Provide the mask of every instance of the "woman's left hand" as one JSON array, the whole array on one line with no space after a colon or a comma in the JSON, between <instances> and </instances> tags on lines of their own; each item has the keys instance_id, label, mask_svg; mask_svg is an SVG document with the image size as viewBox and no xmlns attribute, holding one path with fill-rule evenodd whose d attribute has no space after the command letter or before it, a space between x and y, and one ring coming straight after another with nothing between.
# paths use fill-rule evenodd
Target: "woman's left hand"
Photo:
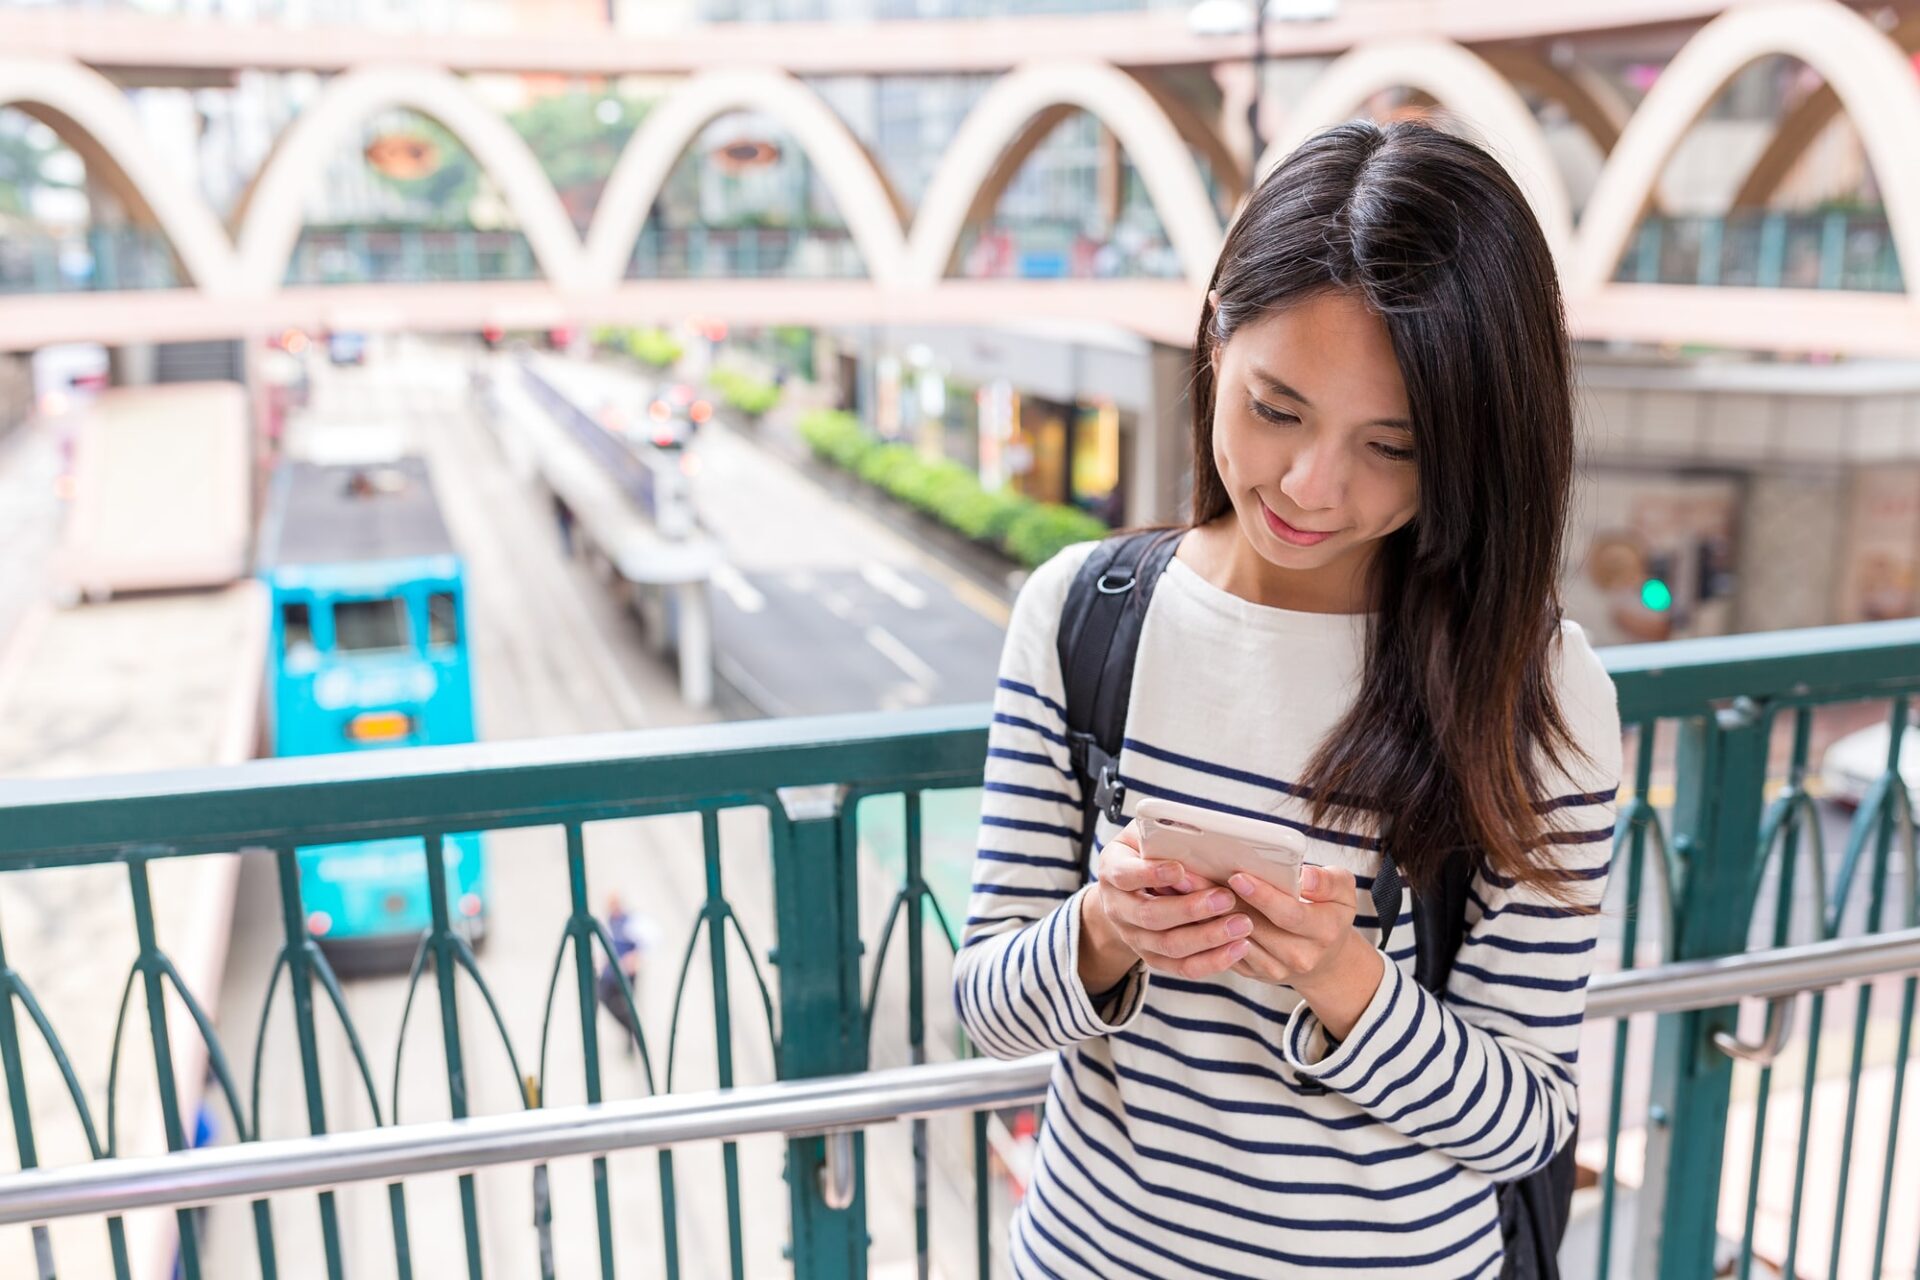
<instances>
[{"instance_id":1,"label":"woman's left hand","mask_svg":"<svg viewBox=\"0 0 1920 1280\"><path fill-rule=\"evenodd\" d=\"M1385 967L1377 949L1367 944L1352 925L1357 912L1357 886L1352 872L1336 867L1303 866L1300 871L1300 894L1297 898L1248 873L1235 873L1228 885L1251 909L1253 945L1231 971L1259 981L1293 987L1319 1015L1336 1037L1343 1037L1357 1021L1376 991Z\"/></svg>"},{"instance_id":2,"label":"woman's left hand","mask_svg":"<svg viewBox=\"0 0 1920 1280\"><path fill-rule=\"evenodd\" d=\"M1344 950L1347 940L1356 936L1352 926L1357 909L1357 887L1352 872L1339 868L1307 865L1300 868L1300 894L1298 898L1245 871L1231 876L1228 886L1252 909L1254 945L1232 971L1257 980L1303 990L1328 972Z\"/></svg>"}]
</instances>

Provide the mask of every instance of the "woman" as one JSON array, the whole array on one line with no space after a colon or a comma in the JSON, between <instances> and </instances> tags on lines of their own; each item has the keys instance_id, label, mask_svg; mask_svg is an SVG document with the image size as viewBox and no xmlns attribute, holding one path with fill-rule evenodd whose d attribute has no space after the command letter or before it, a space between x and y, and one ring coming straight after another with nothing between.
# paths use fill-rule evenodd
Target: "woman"
<instances>
[{"instance_id":1,"label":"woman","mask_svg":"<svg viewBox=\"0 0 1920 1280\"><path fill-rule=\"evenodd\" d=\"M1262 183L1227 235L1203 310L1193 356L1194 517L1155 592L1142 630L1121 767L1130 803L1154 795L1271 819L1305 833L1309 852L1298 900L1241 874L1219 887L1141 857L1136 828L1099 820L1092 883L1079 874L1080 798L1065 743L1056 631L1064 593L1092 546L1070 548L1034 573L1016 603L1000 671L970 918L955 980L957 1007L974 1042L1000 1057L1060 1049L1030 1188L1011 1232L1015 1272L1023 1277L1484 1276L1499 1274L1503 1251L1493 1186L1541 1168L1575 1131L1578 1035L1610 850L1621 743L1613 686L1578 627L1561 620L1556 586L1574 447L1568 347L1553 260L1522 195L1498 163L1473 144L1421 124L1354 124L1312 138ZM1408 900L1382 954L1370 893L1384 838L1411 884L1430 885L1447 858L1474 859L1466 933L1442 1000L1415 985Z\"/></svg>"}]
</instances>

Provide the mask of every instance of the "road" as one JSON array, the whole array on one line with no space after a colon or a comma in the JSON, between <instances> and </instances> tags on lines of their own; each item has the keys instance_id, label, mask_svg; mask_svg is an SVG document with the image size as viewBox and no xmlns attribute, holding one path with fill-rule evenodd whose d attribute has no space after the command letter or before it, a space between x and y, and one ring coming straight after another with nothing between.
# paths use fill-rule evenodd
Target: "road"
<instances>
[{"instance_id":1,"label":"road","mask_svg":"<svg viewBox=\"0 0 1920 1280\"><path fill-rule=\"evenodd\" d=\"M718 418L701 429L694 446L692 486L701 521L722 546L726 565L714 578L714 623L719 675L759 714L771 716L824 714L989 700L1008 611L1005 604L885 526L851 508L743 431ZM591 416L633 414L659 392L657 381L624 364L541 361L541 373Z\"/></svg>"},{"instance_id":2,"label":"road","mask_svg":"<svg viewBox=\"0 0 1920 1280\"><path fill-rule=\"evenodd\" d=\"M317 370L312 416L319 422L406 421L429 461L454 540L466 559L481 734L492 740L687 723L702 717L679 703L675 678L647 649L640 627L581 563L563 557L548 508L511 473L493 438L469 413L464 359L439 348L408 345L404 360L377 354L366 369ZM738 612L766 631L807 624L821 640L794 641L799 653L884 629L913 645L945 633L930 618L938 580L883 534L838 520L807 480L781 465L757 461L749 444L717 434L704 443L703 509L747 565L741 577L776 606ZM480 968L502 1011L521 1075L536 1072L547 986L568 908L563 839L558 829L496 833L489 838L493 914ZM705 886L697 821L664 818L597 825L587 831L589 881L596 911L613 895L646 909L657 936L642 974L643 1022L658 1071L664 1074L677 968ZM279 937L274 882L266 862L249 859L242 875L219 1030L244 1080ZM696 1146L675 1156L682 1275L704 1277L728 1273L724 1188L719 1149ZM537 1275L531 1170L518 1167L478 1175L480 1246L488 1276ZM762 1140L741 1145L745 1275L787 1274L783 1143ZM662 1244L657 1160L651 1155L613 1156L614 1241L622 1275L659 1274ZM725 815L722 865L729 898L762 964L773 941L766 825L756 811ZM444 1118L448 1107L434 988L427 978L410 1014L398 1088L402 1121ZM417 1275L463 1275L457 1181L442 1177L409 1180L407 1210ZM347 1003L372 1065L382 1118L390 1120L405 978L375 977L347 982ZM516 1077L476 987L461 979L461 1026L473 1114L507 1112L520 1104ZM566 1160L552 1169L553 1239L558 1275L598 1274L590 1161ZM307 1111L284 989L269 1020L261 1131L272 1137L305 1133ZM339 1192L347 1275L394 1275L393 1236L384 1186ZM716 1084L711 984L703 939L689 977L671 1083L677 1091ZM743 1083L772 1079L771 1043L742 948L730 952L736 1079ZM320 1014L323 1096L331 1129L371 1125L374 1115L335 1018ZM314 1196L276 1197L273 1217L282 1275L325 1275ZM578 1016L563 984L548 1052L548 1101L585 1101ZM245 1206L222 1205L211 1211L212 1275L254 1273L254 1227ZM912 1244L897 1225L911 1222L910 1177L875 1178L876 1262L900 1261ZM811 572L860 583L852 620L790 598L790 575ZM635 1097L647 1091L637 1060L621 1054L611 1019L600 1016L606 1096ZM871 1142L869 1162L905 1166L900 1134ZM881 684L851 670L841 695L858 686L880 701L906 674ZM867 911L877 932L885 888L876 884ZM997 643L997 629L971 611L977 637ZM826 530L821 564L807 563L815 530ZM750 495L737 501L725 493L724 477L737 477ZM742 517L771 509L782 518L741 528ZM964 1233L959 1211L936 1214Z\"/></svg>"},{"instance_id":3,"label":"road","mask_svg":"<svg viewBox=\"0 0 1920 1280\"><path fill-rule=\"evenodd\" d=\"M34 419L0 438L0 547L7 549L0 559L0 646L32 606L47 597L47 573L59 527L62 508L55 488L60 469L58 425Z\"/></svg>"}]
</instances>

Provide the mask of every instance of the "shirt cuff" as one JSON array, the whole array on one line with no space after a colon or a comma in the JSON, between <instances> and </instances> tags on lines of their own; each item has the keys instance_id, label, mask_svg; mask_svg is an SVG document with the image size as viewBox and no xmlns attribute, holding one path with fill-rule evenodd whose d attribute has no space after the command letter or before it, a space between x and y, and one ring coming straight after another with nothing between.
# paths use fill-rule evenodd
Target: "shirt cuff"
<instances>
[{"instance_id":1,"label":"shirt cuff","mask_svg":"<svg viewBox=\"0 0 1920 1280\"><path fill-rule=\"evenodd\" d=\"M1294 1009L1283 1032L1282 1045L1286 1061L1299 1075L1323 1081L1329 1088L1341 1088L1336 1078L1343 1069L1359 1061L1385 1022L1391 1018L1408 980L1400 966L1384 956L1383 974L1374 995L1346 1037L1336 1042L1304 999Z\"/></svg>"},{"instance_id":2,"label":"shirt cuff","mask_svg":"<svg viewBox=\"0 0 1920 1280\"><path fill-rule=\"evenodd\" d=\"M1067 914L1062 931L1065 953L1060 959L1075 1022L1093 1027L1092 1035L1105 1035L1123 1029L1137 1019L1144 1005L1149 983L1148 971L1138 961L1116 985L1101 993L1089 993L1079 973L1079 953L1082 935L1081 917L1086 897L1097 885L1090 883L1076 892L1060 909Z\"/></svg>"}]
</instances>

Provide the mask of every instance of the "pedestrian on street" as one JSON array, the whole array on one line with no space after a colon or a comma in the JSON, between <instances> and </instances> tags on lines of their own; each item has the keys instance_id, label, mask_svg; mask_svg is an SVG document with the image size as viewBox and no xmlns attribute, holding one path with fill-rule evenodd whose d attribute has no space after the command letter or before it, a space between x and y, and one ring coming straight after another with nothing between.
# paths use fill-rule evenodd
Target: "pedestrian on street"
<instances>
[{"instance_id":1,"label":"pedestrian on street","mask_svg":"<svg viewBox=\"0 0 1920 1280\"><path fill-rule=\"evenodd\" d=\"M1189 523L1068 547L1029 576L1014 606L998 675L969 917L954 973L956 1004L971 1040L999 1058L1058 1050L1029 1180L1009 1234L1014 1275L1065 1280L1117 1277L1551 1277L1572 1194L1581 1024L1612 845L1622 746L1614 685L1578 625L1563 620L1557 586L1575 450L1570 350L1552 250L1519 187L1475 142L1419 122L1348 123L1309 138L1259 184L1229 230L1202 305L1190 373L1193 485ZM1165 855L1135 811L1145 798L1181 803L1195 824L1236 819L1254 832L1213 881ZM1285 876L1258 858L1266 831L1305 858Z\"/></svg>"},{"instance_id":2,"label":"pedestrian on street","mask_svg":"<svg viewBox=\"0 0 1920 1280\"><path fill-rule=\"evenodd\" d=\"M606 911L606 925L614 947L614 958L603 966L598 977L597 994L599 1001L622 1027L625 1054L634 1056L642 1031L634 1016L642 1002L642 963L651 945L654 930L648 917L628 912L618 895L609 895ZM620 987L619 975L625 975L636 1008L630 1009Z\"/></svg>"}]
</instances>

